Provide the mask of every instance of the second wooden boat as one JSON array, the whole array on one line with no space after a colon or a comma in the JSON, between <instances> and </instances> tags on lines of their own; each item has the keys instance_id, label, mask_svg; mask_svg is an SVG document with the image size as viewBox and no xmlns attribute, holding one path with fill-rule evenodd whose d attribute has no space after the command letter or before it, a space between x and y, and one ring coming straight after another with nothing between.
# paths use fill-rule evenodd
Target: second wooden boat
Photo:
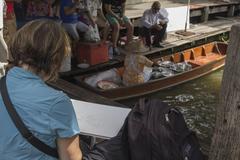
<instances>
[{"instance_id":1,"label":"second wooden boat","mask_svg":"<svg viewBox=\"0 0 240 160\"><path fill-rule=\"evenodd\" d=\"M182 83L195 79L214 71L224 66L227 48L227 44L219 42L213 42L208 44L207 44L190 49L167 56L157 58L157 60L170 61L176 63L182 62L186 62L192 66L190 70L179 73L175 71L174 75L157 79L151 80L145 83L131 86L127 87L128 86L121 86L117 88L104 90L96 87L92 87L84 83L84 79L90 75L80 75L74 77L76 84L80 86L88 89L96 93L113 100L121 100L131 98L148 94L162 90Z\"/></svg>"}]
</instances>

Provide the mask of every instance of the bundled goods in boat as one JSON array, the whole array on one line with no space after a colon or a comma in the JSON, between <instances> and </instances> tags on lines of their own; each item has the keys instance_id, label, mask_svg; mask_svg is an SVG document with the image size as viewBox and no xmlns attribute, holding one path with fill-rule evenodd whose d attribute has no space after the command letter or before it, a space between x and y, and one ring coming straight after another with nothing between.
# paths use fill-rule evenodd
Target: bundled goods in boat
<instances>
[{"instance_id":1,"label":"bundled goods in boat","mask_svg":"<svg viewBox=\"0 0 240 160\"><path fill-rule=\"evenodd\" d=\"M178 63L171 66L170 67L171 70L178 72L182 72L191 70L192 68L191 64L190 64L186 62L181 62L183 63Z\"/></svg>"},{"instance_id":2,"label":"bundled goods in boat","mask_svg":"<svg viewBox=\"0 0 240 160\"><path fill-rule=\"evenodd\" d=\"M171 69L162 67L155 67L154 66L153 71L151 75L151 79L156 79L164 77L168 77L174 75L174 73Z\"/></svg>"},{"instance_id":3,"label":"bundled goods in boat","mask_svg":"<svg viewBox=\"0 0 240 160\"><path fill-rule=\"evenodd\" d=\"M103 80L97 82L97 86L101 89L106 90L110 89L119 88L119 85L111 81Z\"/></svg>"},{"instance_id":4,"label":"bundled goods in boat","mask_svg":"<svg viewBox=\"0 0 240 160\"><path fill-rule=\"evenodd\" d=\"M191 70L192 68L191 64L187 63L188 62L175 63L171 61L159 61L157 62L160 67L156 67L156 65L153 69L153 71L151 75L151 79L156 79L160 78L173 76L174 74L183 72Z\"/></svg>"},{"instance_id":5,"label":"bundled goods in boat","mask_svg":"<svg viewBox=\"0 0 240 160\"><path fill-rule=\"evenodd\" d=\"M93 87L98 87L102 89L108 89L106 88L110 89L111 87L111 89L115 87L116 89L118 83L121 83L121 78L119 74L118 73L117 69L113 68L114 69L107 70L96 74L85 78L84 81L84 82Z\"/></svg>"},{"instance_id":6,"label":"bundled goods in boat","mask_svg":"<svg viewBox=\"0 0 240 160\"><path fill-rule=\"evenodd\" d=\"M166 68L170 68L173 64L174 66L174 62L170 61L158 61L157 64L162 67Z\"/></svg>"}]
</instances>

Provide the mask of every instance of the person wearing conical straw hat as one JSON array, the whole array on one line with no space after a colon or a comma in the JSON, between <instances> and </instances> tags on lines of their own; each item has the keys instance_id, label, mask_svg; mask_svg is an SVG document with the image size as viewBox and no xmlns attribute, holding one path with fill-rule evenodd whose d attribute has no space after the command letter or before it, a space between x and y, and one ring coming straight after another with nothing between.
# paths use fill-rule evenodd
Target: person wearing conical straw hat
<instances>
[{"instance_id":1,"label":"person wearing conical straw hat","mask_svg":"<svg viewBox=\"0 0 240 160\"><path fill-rule=\"evenodd\" d=\"M153 62L146 57L140 54L142 52L144 52L148 50L143 44L141 40L132 40L125 46L126 56L124 62L124 63L123 84L127 86L143 83L149 80L151 71L148 70L148 72L144 72L146 67L151 67L153 64Z\"/></svg>"}]
</instances>

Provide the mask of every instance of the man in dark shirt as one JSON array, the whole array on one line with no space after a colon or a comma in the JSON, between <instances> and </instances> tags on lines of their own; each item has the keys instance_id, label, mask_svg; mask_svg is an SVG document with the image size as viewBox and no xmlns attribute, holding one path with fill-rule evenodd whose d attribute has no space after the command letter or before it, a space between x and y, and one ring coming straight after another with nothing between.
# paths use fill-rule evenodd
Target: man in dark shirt
<instances>
[{"instance_id":1,"label":"man in dark shirt","mask_svg":"<svg viewBox=\"0 0 240 160\"><path fill-rule=\"evenodd\" d=\"M119 36L120 26L123 26L127 28L127 43L132 40L133 34L133 25L130 21L125 15L125 4L126 0L103 0L103 9L106 17L113 29L112 34L113 48L113 52L115 55L119 55L119 51L117 48L117 41Z\"/></svg>"}]
</instances>

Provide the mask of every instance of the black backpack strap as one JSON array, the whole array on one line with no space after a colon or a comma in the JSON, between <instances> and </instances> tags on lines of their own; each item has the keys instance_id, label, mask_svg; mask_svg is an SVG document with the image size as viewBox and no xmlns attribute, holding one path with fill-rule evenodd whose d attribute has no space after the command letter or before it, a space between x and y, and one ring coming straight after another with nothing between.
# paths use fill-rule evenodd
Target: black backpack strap
<instances>
[{"instance_id":1,"label":"black backpack strap","mask_svg":"<svg viewBox=\"0 0 240 160\"><path fill-rule=\"evenodd\" d=\"M3 101L10 116L16 127L22 135L26 140L40 151L48 155L53 157L58 158L58 153L56 149L57 148L53 148L43 142L34 136L28 129L23 122L21 118L13 106L13 105L8 94L6 83L6 76L5 76L1 78L0 83L0 89Z\"/></svg>"}]
</instances>

